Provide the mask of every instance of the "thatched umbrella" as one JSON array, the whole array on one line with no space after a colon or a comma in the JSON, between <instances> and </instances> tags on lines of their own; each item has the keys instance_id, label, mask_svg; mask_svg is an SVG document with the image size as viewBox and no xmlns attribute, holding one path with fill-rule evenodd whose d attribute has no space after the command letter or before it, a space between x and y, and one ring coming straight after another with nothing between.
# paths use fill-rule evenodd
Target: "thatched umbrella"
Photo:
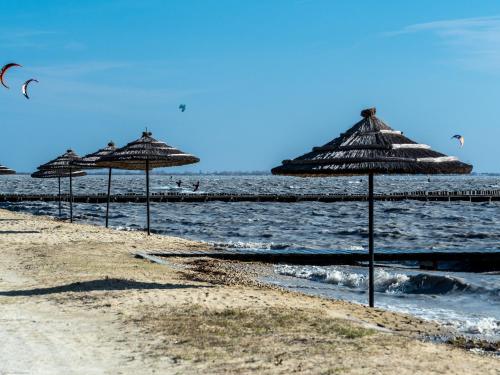
<instances>
[{"instance_id":1,"label":"thatched umbrella","mask_svg":"<svg viewBox=\"0 0 500 375\"><path fill-rule=\"evenodd\" d=\"M149 171L154 168L178 166L196 163L199 162L199 158L181 151L153 138L151 132L143 132L141 138L129 143L125 146L102 158L96 162L96 165L103 167L133 170L144 170L146 173L146 191L147 213L147 233L150 234L150 213L149 190Z\"/></svg>"},{"instance_id":2,"label":"thatched umbrella","mask_svg":"<svg viewBox=\"0 0 500 375\"><path fill-rule=\"evenodd\" d=\"M14 173L17 173L13 170L5 166L1 165L0 166L0 175L16 174Z\"/></svg>"},{"instance_id":3,"label":"thatched umbrella","mask_svg":"<svg viewBox=\"0 0 500 375\"><path fill-rule=\"evenodd\" d=\"M70 172L61 169L51 170L42 170L40 169L30 175L33 178L58 178L58 205L59 217L61 217L61 178L70 177ZM84 171L79 170L75 170L71 172L71 177L79 177L87 175Z\"/></svg>"},{"instance_id":4,"label":"thatched umbrella","mask_svg":"<svg viewBox=\"0 0 500 375\"><path fill-rule=\"evenodd\" d=\"M17 173L13 170L9 168L2 165L0 165L0 175L7 175L14 174Z\"/></svg>"},{"instance_id":5,"label":"thatched umbrella","mask_svg":"<svg viewBox=\"0 0 500 375\"><path fill-rule=\"evenodd\" d=\"M73 203L72 180L73 177L77 177L80 175L76 175L72 172L80 171L71 165L71 164L81 158L72 150L68 149L65 153L54 159L38 167L39 170L52 171L58 171L61 173L66 173L69 175L70 187L70 222L73 222Z\"/></svg>"},{"instance_id":6,"label":"thatched umbrella","mask_svg":"<svg viewBox=\"0 0 500 375\"><path fill-rule=\"evenodd\" d=\"M373 193L373 174L467 174L471 172L473 166L461 162L457 159L432 150L428 145L417 143L405 137L402 132L394 130L374 115L377 109L372 108L361 111L362 119L346 132L323 146L313 148L311 152L305 154L293 160L284 160L282 165L272 169L272 174L311 177L369 175L369 251L370 255L369 284L369 305L374 306L374 265L373 208L374 204Z\"/></svg>"},{"instance_id":7,"label":"thatched umbrella","mask_svg":"<svg viewBox=\"0 0 500 375\"><path fill-rule=\"evenodd\" d=\"M93 153L85 155L85 156L71 163L73 166L82 168L83 169L100 169L103 167L97 166L96 162L104 156L106 156L117 150L115 145L111 140L107 145L107 146ZM112 169L110 166L108 176L107 203L106 210L105 226L108 227L108 223L110 199L111 179L112 173Z\"/></svg>"}]
</instances>

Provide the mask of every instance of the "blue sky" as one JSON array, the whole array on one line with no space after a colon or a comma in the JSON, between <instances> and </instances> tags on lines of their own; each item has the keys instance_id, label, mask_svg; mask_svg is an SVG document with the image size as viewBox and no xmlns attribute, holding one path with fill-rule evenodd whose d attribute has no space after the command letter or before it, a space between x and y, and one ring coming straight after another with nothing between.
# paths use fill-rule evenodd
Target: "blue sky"
<instances>
[{"instance_id":1,"label":"blue sky","mask_svg":"<svg viewBox=\"0 0 500 375\"><path fill-rule=\"evenodd\" d=\"M158 138L202 158L200 164L176 170L266 170L330 140L359 120L359 111L365 107L376 106L380 117L415 140L474 164L477 172L499 172L500 105L500 2L483 0L480 7L473 1L391 1L275 0L83 1L1 1L0 47L3 63L14 61L23 65L23 69L12 69L5 75L11 90L1 89L2 130L0 162L21 171L30 171L70 147L82 155L101 147L111 139L120 145L137 138L146 125ZM31 100L26 100L20 93L20 84L31 76L40 80L31 87ZM465 145L462 150L449 138L456 133L465 135ZM177 108L180 103L187 103L187 112L181 113Z\"/></svg>"}]
</instances>

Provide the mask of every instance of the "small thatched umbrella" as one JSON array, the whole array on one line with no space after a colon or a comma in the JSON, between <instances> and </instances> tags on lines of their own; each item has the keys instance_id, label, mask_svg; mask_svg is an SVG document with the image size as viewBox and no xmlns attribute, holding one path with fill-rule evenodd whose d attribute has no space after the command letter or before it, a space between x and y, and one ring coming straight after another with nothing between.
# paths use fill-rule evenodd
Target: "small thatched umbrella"
<instances>
[{"instance_id":1,"label":"small thatched umbrella","mask_svg":"<svg viewBox=\"0 0 500 375\"><path fill-rule=\"evenodd\" d=\"M39 170L52 171L57 171L68 174L70 183L70 222L73 222L73 202L72 179L74 177L79 177L79 174L74 174L75 171L79 171L79 169L75 169L71 164L81 158L72 150L68 149L65 153L54 159L38 167Z\"/></svg>"},{"instance_id":2,"label":"small thatched umbrella","mask_svg":"<svg viewBox=\"0 0 500 375\"><path fill-rule=\"evenodd\" d=\"M149 190L149 171L154 168L178 166L196 163L199 162L199 158L181 151L153 138L151 132L143 132L141 138L129 143L125 146L102 158L96 162L96 165L103 167L133 170L144 170L146 173L146 191L147 213L147 233L150 234L150 213Z\"/></svg>"},{"instance_id":3,"label":"small thatched umbrella","mask_svg":"<svg viewBox=\"0 0 500 375\"><path fill-rule=\"evenodd\" d=\"M58 205L59 217L61 217L61 178L70 177L70 172L61 169L57 170L40 170L40 169L30 175L33 178L58 178ZM79 177L87 175L84 171L79 170L71 171L71 177Z\"/></svg>"},{"instance_id":4,"label":"small thatched umbrella","mask_svg":"<svg viewBox=\"0 0 500 375\"><path fill-rule=\"evenodd\" d=\"M16 174L14 173L17 173L13 170L5 166L1 165L0 166L0 175Z\"/></svg>"},{"instance_id":5,"label":"small thatched umbrella","mask_svg":"<svg viewBox=\"0 0 500 375\"><path fill-rule=\"evenodd\" d=\"M9 175L17 173L13 170L9 168L2 165L0 165L0 175Z\"/></svg>"},{"instance_id":6,"label":"small thatched umbrella","mask_svg":"<svg viewBox=\"0 0 500 375\"><path fill-rule=\"evenodd\" d=\"M115 144L111 140L107 146L93 153L85 155L85 156L73 162L72 165L84 169L100 169L103 167L97 166L96 162L104 156L106 156L110 154L116 150ZM108 223L110 199L111 180L112 172L112 167L109 168L108 178L107 201L106 212L105 225L107 229Z\"/></svg>"},{"instance_id":7,"label":"small thatched umbrella","mask_svg":"<svg viewBox=\"0 0 500 375\"><path fill-rule=\"evenodd\" d=\"M314 147L312 151L292 160L285 160L281 166L272 169L272 174L311 177L369 175L369 247L370 259L369 282L369 305L374 306L374 247L373 224L373 174L467 174L471 172L473 166L460 162L456 157L450 157L430 149L429 145L419 144L405 137L402 132L394 130L375 116L376 108L370 108L360 112L363 119L337 138L321 147Z\"/></svg>"}]
</instances>

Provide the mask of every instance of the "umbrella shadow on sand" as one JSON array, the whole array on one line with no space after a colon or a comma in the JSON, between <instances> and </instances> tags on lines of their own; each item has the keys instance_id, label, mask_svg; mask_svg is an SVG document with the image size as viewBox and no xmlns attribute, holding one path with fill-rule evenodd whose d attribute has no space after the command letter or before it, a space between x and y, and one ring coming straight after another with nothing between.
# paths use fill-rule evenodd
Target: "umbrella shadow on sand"
<instances>
[{"instance_id":1,"label":"umbrella shadow on sand","mask_svg":"<svg viewBox=\"0 0 500 375\"><path fill-rule=\"evenodd\" d=\"M199 288L211 288L211 286L188 284L165 284L150 282L141 282L132 280L118 279L113 279L109 278L82 282L76 282L64 285L45 288L39 288L24 290L20 290L0 291L0 296L7 296L11 297L22 296L27 296L46 295L70 292L112 291L133 290L167 290L176 289Z\"/></svg>"}]
</instances>

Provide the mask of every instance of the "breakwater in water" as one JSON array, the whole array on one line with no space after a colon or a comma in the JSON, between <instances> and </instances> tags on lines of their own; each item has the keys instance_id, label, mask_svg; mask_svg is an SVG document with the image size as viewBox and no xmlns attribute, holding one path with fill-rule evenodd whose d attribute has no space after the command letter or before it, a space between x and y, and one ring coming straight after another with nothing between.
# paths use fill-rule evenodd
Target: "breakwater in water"
<instances>
[{"instance_id":1,"label":"breakwater in water","mask_svg":"<svg viewBox=\"0 0 500 375\"><path fill-rule=\"evenodd\" d=\"M150 200L154 202L212 202L216 201L223 202L281 202L285 203L302 202L320 202L365 201L369 198L364 194L248 194L226 193L161 193L151 193ZM500 201L500 190L467 190L465 191L427 191L397 192L386 194L375 194L375 200L384 201L419 200L424 201L458 201L483 202ZM44 201L49 202L59 200L59 194L0 194L0 202ZM110 201L117 203L141 203L146 201L146 196L141 194L115 194L110 196ZM107 201L107 195L103 193L97 194L73 194L73 201L79 203L103 203ZM71 198L69 194L62 194L61 199L67 201Z\"/></svg>"}]
</instances>

